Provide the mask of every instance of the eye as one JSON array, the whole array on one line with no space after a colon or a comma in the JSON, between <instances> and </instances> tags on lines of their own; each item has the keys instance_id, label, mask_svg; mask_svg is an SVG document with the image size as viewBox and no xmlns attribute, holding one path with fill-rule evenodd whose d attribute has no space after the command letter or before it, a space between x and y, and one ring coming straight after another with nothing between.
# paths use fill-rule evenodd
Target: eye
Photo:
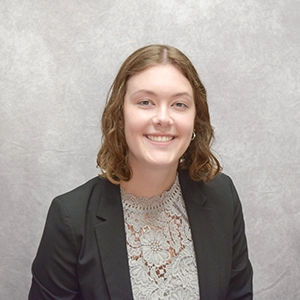
<instances>
[{"instance_id":1,"label":"eye","mask_svg":"<svg viewBox=\"0 0 300 300\"><path fill-rule=\"evenodd\" d=\"M150 100L146 99L144 99L138 102L138 104L142 106L150 106L152 104Z\"/></svg>"},{"instance_id":2,"label":"eye","mask_svg":"<svg viewBox=\"0 0 300 300\"><path fill-rule=\"evenodd\" d=\"M181 109L188 108L188 105L182 102L176 102L174 105L175 107Z\"/></svg>"}]
</instances>

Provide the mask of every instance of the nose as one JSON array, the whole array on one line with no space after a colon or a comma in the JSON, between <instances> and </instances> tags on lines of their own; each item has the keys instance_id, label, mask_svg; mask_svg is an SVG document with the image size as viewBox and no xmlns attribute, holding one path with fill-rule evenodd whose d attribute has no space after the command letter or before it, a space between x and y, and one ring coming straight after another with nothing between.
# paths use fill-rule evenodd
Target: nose
<instances>
[{"instance_id":1,"label":"nose","mask_svg":"<svg viewBox=\"0 0 300 300\"><path fill-rule=\"evenodd\" d=\"M153 118L153 123L156 125L164 126L168 126L173 124L173 120L170 114L168 107L161 107L157 108L156 112Z\"/></svg>"}]
</instances>

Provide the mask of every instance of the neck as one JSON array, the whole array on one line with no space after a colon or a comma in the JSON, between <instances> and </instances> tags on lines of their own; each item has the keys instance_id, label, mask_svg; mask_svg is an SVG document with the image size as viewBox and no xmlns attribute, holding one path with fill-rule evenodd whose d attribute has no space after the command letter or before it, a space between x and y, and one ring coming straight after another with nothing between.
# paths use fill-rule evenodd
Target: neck
<instances>
[{"instance_id":1,"label":"neck","mask_svg":"<svg viewBox=\"0 0 300 300\"><path fill-rule=\"evenodd\" d=\"M128 181L122 181L121 184L122 188L128 193L132 194L138 197L141 196L149 198L153 197L153 196L162 194L165 191L169 190L172 186L176 178L177 168L170 170L171 169L166 170L166 169L161 170L155 169L150 171L140 170L134 169L132 178Z\"/></svg>"}]
</instances>

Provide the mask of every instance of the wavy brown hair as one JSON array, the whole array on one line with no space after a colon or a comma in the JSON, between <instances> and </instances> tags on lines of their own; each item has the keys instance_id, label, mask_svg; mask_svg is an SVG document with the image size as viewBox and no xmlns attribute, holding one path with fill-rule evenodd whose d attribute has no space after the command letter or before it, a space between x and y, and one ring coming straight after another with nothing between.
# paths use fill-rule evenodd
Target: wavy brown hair
<instances>
[{"instance_id":1,"label":"wavy brown hair","mask_svg":"<svg viewBox=\"0 0 300 300\"><path fill-rule=\"evenodd\" d=\"M195 139L191 141L190 145L179 162L178 169L188 169L189 175L193 180L198 181L203 180L207 182L222 170L218 160L211 151L211 144L214 137L214 132L210 122L209 111L206 96L206 91L198 76L197 72L189 59L182 52L175 48L167 45L149 45L137 50L128 57L122 65L109 91L104 111L102 117L102 145L98 153L97 159L97 163L102 172L101 176L118 185L121 180L128 181L132 175L132 171L129 165L128 158L128 148L125 137L123 126L123 107L127 84L128 80L135 74L155 65L162 64L171 64L178 68L189 81L193 89L196 112L194 127L196 135Z\"/></svg>"}]
</instances>

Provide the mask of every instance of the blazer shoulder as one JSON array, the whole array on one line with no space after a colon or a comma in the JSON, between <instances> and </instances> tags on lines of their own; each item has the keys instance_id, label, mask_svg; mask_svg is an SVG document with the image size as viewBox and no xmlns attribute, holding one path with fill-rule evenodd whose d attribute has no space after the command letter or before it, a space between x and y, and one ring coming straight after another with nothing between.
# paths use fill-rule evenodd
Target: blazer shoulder
<instances>
[{"instance_id":1,"label":"blazer shoulder","mask_svg":"<svg viewBox=\"0 0 300 300\"><path fill-rule=\"evenodd\" d=\"M233 214L235 210L241 206L240 200L237 191L231 178L227 175L223 173L220 173L210 181L206 184L206 188L204 188L206 194L216 208L219 210L230 212Z\"/></svg>"},{"instance_id":2,"label":"blazer shoulder","mask_svg":"<svg viewBox=\"0 0 300 300\"><path fill-rule=\"evenodd\" d=\"M209 187L216 188L225 188L233 185L233 182L231 178L227 175L223 173L220 173L213 178L207 183L206 183Z\"/></svg>"},{"instance_id":3,"label":"blazer shoulder","mask_svg":"<svg viewBox=\"0 0 300 300\"><path fill-rule=\"evenodd\" d=\"M183 192L184 197L188 202L190 198L195 200L194 201L201 203L206 207L217 209L232 209L235 204L237 195L233 183L231 179L227 174L221 173L216 176L208 182L200 181L194 181L189 177L187 173L180 173L181 185Z\"/></svg>"},{"instance_id":4,"label":"blazer shoulder","mask_svg":"<svg viewBox=\"0 0 300 300\"><path fill-rule=\"evenodd\" d=\"M184 170L179 172L180 179L181 183L183 186L192 187L196 187L205 193L208 192L219 191L224 193L225 190L230 190L230 188L233 184L231 178L227 175L223 173L220 173L213 178L208 182L203 181L203 180L199 181L195 181L190 178L187 171Z\"/></svg>"},{"instance_id":5,"label":"blazer shoulder","mask_svg":"<svg viewBox=\"0 0 300 300\"><path fill-rule=\"evenodd\" d=\"M105 179L100 178L102 177L97 176L89 180L83 184L67 192L60 195L56 196L54 200L58 199L66 204L70 202L79 201L77 200L83 201L88 199L93 193L97 193L101 192Z\"/></svg>"},{"instance_id":6,"label":"blazer shoulder","mask_svg":"<svg viewBox=\"0 0 300 300\"><path fill-rule=\"evenodd\" d=\"M221 197L222 198L226 198L229 196L230 198L236 194L236 190L234 186L234 184L231 178L227 175L223 173L220 173L212 179L207 183L206 184L206 189Z\"/></svg>"},{"instance_id":7,"label":"blazer shoulder","mask_svg":"<svg viewBox=\"0 0 300 300\"><path fill-rule=\"evenodd\" d=\"M96 211L100 201L103 188L107 180L100 177L94 177L85 183L79 186L74 189L63 194L59 195L55 197L51 204L51 207L56 207L64 211L69 217L71 222L73 220L76 224L78 219L79 220L85 217L87 211Z\"/></svg>"}]
</instances>

